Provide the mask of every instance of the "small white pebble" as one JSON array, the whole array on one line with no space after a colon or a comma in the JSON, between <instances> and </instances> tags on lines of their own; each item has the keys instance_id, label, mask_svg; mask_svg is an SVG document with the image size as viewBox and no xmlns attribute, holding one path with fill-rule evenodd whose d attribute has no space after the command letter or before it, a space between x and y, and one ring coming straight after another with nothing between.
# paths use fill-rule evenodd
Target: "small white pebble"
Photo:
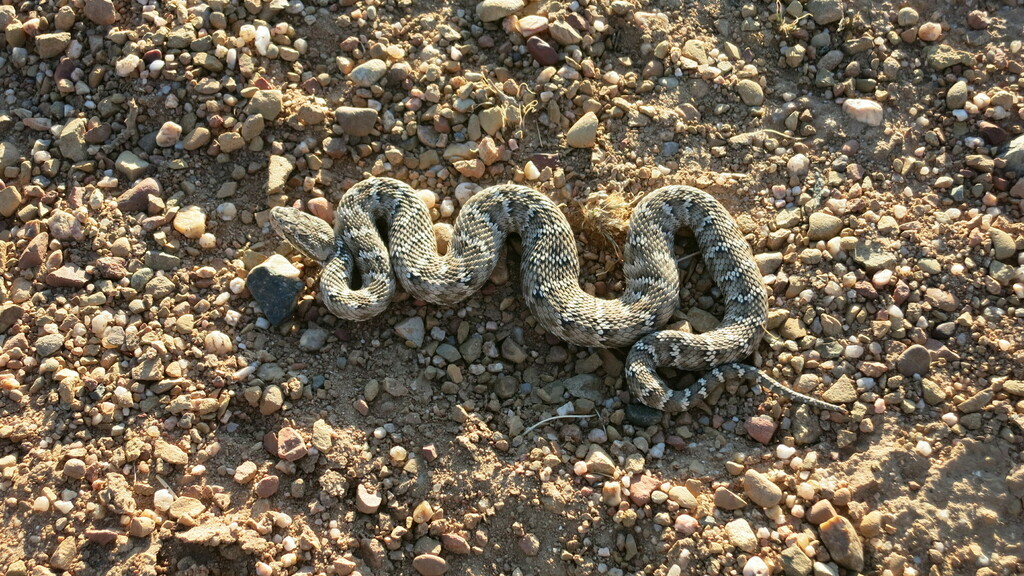
<instances>
[{"instance_id":1,"label":"small white pebble","mask_svg":"<svg viewBox=\"0 0 1024 576\"><path fill-rule=\"evenodd\" d=\"M575 474L578 476L584 476L588 471L588 466L586 462L581 460L574 463L573 469Z\"/></svg>"},{"instance_id":2,"label":"small white pebble","mask_svg":"<svg viewBox=\"0 0 1024 576\"><path fill-rule=\"evenodd\" d=\"M787 446L781 443L776 450L776 454L778 458L783 460L787 460L795 455L797 451L796 447Z\"/></svg>"},{"instance_id":3,"label":"small white pebble","mask_svg":"<svg viewBox=\"0 0 1024 576\"><path fill-rule=\"evenodd\" d=\"M50 507L50 503L48 498L44 496L40 496L35 498L32 505L32 510L39 513L48 511Z\"/></svg>"},{"instance_id":4,"label":"small white pebble","mask_svg":"<svg viewBox=\"0 0 1024 576\"><path fill-rule=\"evenodd\" d=\"M916 452L925 457L929 457L932 452L932 447L930 443L924 440L919 440L915 448Z\"/></svg>"},{"instance_id":5,"label":"small white pebble","mask_svg":"<svg viewBox=\"0 0 1024 576\"><path fill-rule=\"evenodd\" d=\"M958 422L958 417L955 413L951 412L946 412L941 418L946 425L951 427L956 425Z\"/></svg>"}]
</instances>

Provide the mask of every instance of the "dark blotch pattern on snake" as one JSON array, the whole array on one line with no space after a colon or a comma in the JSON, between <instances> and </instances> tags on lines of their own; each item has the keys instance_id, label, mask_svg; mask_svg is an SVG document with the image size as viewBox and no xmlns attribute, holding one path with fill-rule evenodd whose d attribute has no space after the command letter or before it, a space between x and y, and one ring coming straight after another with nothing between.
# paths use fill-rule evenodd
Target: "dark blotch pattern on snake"
<instances>
[{"instance_id":1,"label":"dark blotch pattern on snake","mask_svg":"<svg viewBox=\"0 0 1024 576\"><path fill-rule=\"evenodd\" d=\"M336 211L334 231L322 220L294 208L274 207L270 219L277 232L296 248L321 264L320 298L332 313L346 320L363 321L382 313L392 300L397 280L412 296L434 304L453 305L467 299L487 281L498 261L500 249L510 233L522 238L521 276L524 301L543 328L565 341L588 347L631 347L626 360L625 376L634 399L652 408L673 412L686 411L716 386L731 379L748 379L791 399L831 411L844 409L790 390L753 367L738 362L752 354L763 335L768 311L768 296L750 248L727 210L710 195L693 187L678 185L662 187L643 198L633 211L623 254L624 291L617 299L604 299L587 294L580 286L580 265L573 233L564 215L550 199L534 189L517 185L498 185L481 190L464 205L456 218L448 253L440 255L427 207L409 186L391 178L372 178L354 185L342 198ZM673 253L676 232L683 226L693 231L707 269L724 297L725 315L717 329L700 334L661 329L679 306L680 279ZM686 390L670 389L656 371L661 366L708 373ZM385 221L391 245L386 247L375 224ZM359 274L359 289L354 289L353 274Z\"/></svg>"}]
</instances>

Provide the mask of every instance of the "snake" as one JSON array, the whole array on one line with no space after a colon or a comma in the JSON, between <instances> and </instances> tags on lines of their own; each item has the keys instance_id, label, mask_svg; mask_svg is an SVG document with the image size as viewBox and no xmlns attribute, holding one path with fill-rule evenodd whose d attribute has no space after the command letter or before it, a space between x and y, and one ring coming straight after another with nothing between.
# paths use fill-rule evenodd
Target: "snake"
<instances>
[{"instance_id":1,"label":"snake","mask_svg":"<svg viewBox=\"0 0 1024 576\"><path fill-rule=\"evenodd\" d=\"M343 194L334 213L333 229L325 220L290 205L271 208L270 221L276 232L302 255L320 264L319 296L329 312L346 321L365 321L385 312L399 285L418 300L451 307L470 297L486 283L499 261L500 249L511 234L521 239L521 284L526 307L545 330L563 340L584 347L629 348L623 370L632 399L649 408L671 413L685 412L719 386L733 380L753 382L791 400L837 413L846 409L790 389L743 360L754 353L764 333L768 315L768 293L748 243L726 208L707 192L687 185L668 185L647 194L633 208L622 253L623 292L615 298L596 297L581 289L579 256L573 231L565 215L549 197L527 185L501 184L481 189L462 205L454 221L447 250L441 255L428 207L414 189L399 180L377 176L354 184ZM693 233L708 272L724 298L724 316L716 328L700 333L664 328L680 305L681 277L673 252L677 233L685 227ZM668 368L705 373L683 390L670 387L657 370Z\"/></svg>"}]
</instances>

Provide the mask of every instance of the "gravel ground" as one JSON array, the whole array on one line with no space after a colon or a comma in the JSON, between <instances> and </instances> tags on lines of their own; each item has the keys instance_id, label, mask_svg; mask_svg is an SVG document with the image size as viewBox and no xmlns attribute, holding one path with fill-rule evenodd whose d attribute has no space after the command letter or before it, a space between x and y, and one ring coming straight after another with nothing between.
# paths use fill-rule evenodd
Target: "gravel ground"
<instances>
[{"instance_id":1,"label":"gravel ground","mask_svg":"<svg viewBox=\"0 0 1024 576\"><path fill-rule=\"evenodd\" d=\"M0 523L0 573L10 576L64 574L504 574L979 575L1024 574L1024 334L1024 90L1024 4L1019 0L895 4L862 0L769 2L412 0L65 0L0 4ZM850 416L822 413L740 385L727 385L687 414L661 417L629 409L622 383L623 351L580 349L546 335L521 303L515 247L484 290L454 310L399 297L385 315L362 325L337 320L316 299L316 266L282 244L267 224L269 207L291 204L326 219L344 190L367 175L394 176L420 189L437 222L447 222L480 186L512 180L536 186L561 204L577 229L586 289L602 296L622 289L618 248L632 201L659 185L685 182L711 191L738 217L772 293L769 332L752 362L795 389L847 406ZM714 326L723 311L699 258L684 257L680 322L699 332ZM682 386L694 375L668 374Z\"/></svg>"}]
</instances>

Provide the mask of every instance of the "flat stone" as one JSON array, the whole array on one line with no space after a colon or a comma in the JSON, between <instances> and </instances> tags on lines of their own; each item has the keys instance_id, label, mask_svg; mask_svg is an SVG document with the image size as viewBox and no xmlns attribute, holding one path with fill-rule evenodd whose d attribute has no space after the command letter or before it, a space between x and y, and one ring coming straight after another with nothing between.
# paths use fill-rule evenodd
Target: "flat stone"
<instances>
[{"instance_id":1,"label":"flat stone","mask_svg":"<svg viewBox=\"0 0 1024 576\"><path fill-rule=\"evenodd\" d=\"M85 16L94 23L101 26L108 26L113 24L117 19L117 13L114 4L112 0L86 0L84 10Z\"/></svg>"},{"instance_id":2,"label":"flat stone","mask_svg":"<svg viewBox=\"0 0 1024 576\"><path fill-rule=\"evenodd\" d=\"M449 571L448 562L441 557L433 554L420 554L414 558L412 564L414 569L422 576L441 576Z\"/></svg>"},{"instance_id":3,"label":"flat stone","mask_svg":"<svg viewBox=\"0 0 1024 576\"><path fill-rule=\"evenodd\" d=\"M394 329L397 335L405 341L410 342L416 348L422 347L425 337L425 327L423 319L418 316L415 316L401 321L395 325Z\"/></svg>"},{"instance_id":4,"label":"flat stone","mask_svg":"<svg viewBox=\"0 0 1024 576\"><path fill-rule=\"evenodd\" d=\"M140 538L145 537L152 533L155 529L156 525L155 521L151 518L143 516L139 516L132 519L127 532L133 537Z\"/></svg>"},{"instance_id":5,"label":"flat stone","mask_svg":"<svg viewBox=\"0 0 1024 576\"><path fill-rule=\"evenodd\" d=\"M29 241L19 258L19 266L22 270L26 270L40 266L45 259L49 243L49 235L45 232L40 232L33 237Z\"/></svg>"},{"instance_id":6,"label":"flat stone","mask_svg":"<svg viewBox=\"0 0 1024 576\"><path fill-rule=\"evenodd\" d=\"M257 465L251 461L245 461L236 468L233 477L234 481L243 485L247 484L253 481L258 471Z\"/></svg>"},{"instance_id":7,"label":"flat stone","mask_svg":"<svg viewBox=\"0 0 1024 576\"><path fill-rule=\"evenodd\" d=\"M47 285L60 288L71 288L78 289L84 287L88 281L87 272L82 268L72 264L67 264L47 274L45 281Z\"/></svg>"},{"instance_id":8,"label":"flat stone","mask_svg":"<svg viewBox=\"0 0 1024 576\"><path fill-rule=\"evenodd\" d=\"M375 514L382 503L382 497L380 491L371 492L364 484L359 484L357 488L356 503L356 507L359 512L366 514Z\"/></svg>"},{"instance_id":9,"label":"flat stone","mask_svg":"<svg viewBox=\"0 0 1024 576\"><path fill-rule=\"evenodd\" d=\"M843 17L843 5L842 0L810 0L806 5L806 10L810 13L816 24L823 26L840 21Z\"/></svg>"},{"instance_id":10,"label":"flat stone","mask_svg":"<svg viewBox=\"0 0 1024 576\"><path fill-rule=\"evenodd\" d=\"M68 570L72 568L75 563L78 556L78 548L76 542L75 536L71 535L65 537L50 556L49 561L49 567L61 570ZM33 574L37 573L34 569Z\"/></svg>"},{"instance_id":11,"label":"flat stone","mask_svg":"<svg viewBox=\"0 0 1024 576\"><path fill-rule=\"evenodd\" d=\"M14 186L9 186L0 190L0 215L8 219L17 212L21 205L23 198L19 191Z\"/></svg>"},{"instance_id":12,"label":"flat stone","mask_svg":"<svg viewBox=\"0 0 1024 576\"><path fill-rule=\"evenodd\" d=\"M80 162L88 158L87 149L87 145L85 138L87 124L87 120L83 118L76 118L67 122L63 127L58 138L58 147L63 157L74 162Z\"/></svg>"},{"instance_id":13,"label":"flat stone","mask_svg":"<svg viewBox=\"0 0 1024 576\"><path fill-rule=\"evenodd\" d=\"M592 148L595 146L598 127L598 118L594 112L587 112L576 121L569 130L566 135L567 143L570 147L577 148Z\"/></svg>"},{"instance_id":14,"label":"flat stone","mask_svg":"<svg viewBox=\"0 0 1024 576\"><path fill-rule=\"evenodd\" d=\"M884 111L881 104L872 100L853 98L845 100L842 106L843 111L850 117L857 121L870 126L880 126L884 118Z\"/></svg>"},{"instance_id":15,"label":"flat stone","mask_svg":"<svg viewBox=\"0 0 1024 576\"><path fill-rule=\"evenodd\" d=\"M781 558L783 570L786 576L806 576L810 574L813 568L813 561L801 550L799 546L793 545L786 549L781 554Z\"/></svg>"},{"instance_id":16,"label":"flat stone","mask_svg":"<svg viewBox=\"0 0 1024 576\"><path fill-rule=\"evenodd\" d=\"M827 389L822 395L822 399L833 404L845 404L855 402L858 396L854 383L849 378L844 375Z\"/></svg>"},{"instance_id":17,"label":"flat stone","mask_svg":"<svg viewBox=\"0 0 1024 576\"><path fill-rule=\"evenodd\" d=\"M285 156L275 155L271 155L268 166L267 189L267 194L276 194L283 191L288 179L295 167L293 162Z\"/></svg>"},{"instance_id":18,"label":"flat stone","mask_svg":"<svg viewBox=\"0 0 1024 576\"><path fill-rule=\"evenodd\" d=\"M752 529L749 523L746 519L741 518L728 522L725 526L726 535L732 545L746 552L753 552L757 547L757 538Z\"/></svg>"},{"instance_id":19,"label":"flat stone","mask_svg":"<svg viewBox=\"0 0 1024 576\"><path fill-rule=\"evenodd\" d=\"M549 43L538 36L531 36L526 43L528 51L535 61L543 66L553 66L558 63L559 59L558 51Z\"/></svg>"},{"instance_id":20,"label":"flat stone","mask_svg":"<svg viewBox=\"0 0 1024 576\"><path fill-rule=\"evenodd\" d=\"M154 452L157 457L172 465L183 466L188 464L189 459L187 453L177 446L162 440L158 440L154 448Z\"/></svg>"},{"instance_id":21,"label":"flat stone","mask_svg":"<svg viewBox=\"0 0 1024 576\"><path fill-rule=\"evenodd\" d=\"M448 552L461 555L468 555L471 551L471 547L465 538L460 535L447 533L440 536L440 539L443 549Z\"/></svg>"},{"instance_id":22,"label":"flat stone","mask_svg":"<svg viewBox=\"0 0 1024 576\"><path fill-rule=\"evenodd\" d=\"M990 228L989 233L990 239L992 243L993 255L997 260L1005 260L1010 258L1015 255L1017 251L1016 242L1011 234L997 228Z\"/></svg>"},{"instance_id":23,"label":"flat stone","mask_svg":"<svg viewBox=\"0 0 1024 576\"><path fill-rule=\"evenodd\" d=\"M359 65L352 69L348 76L357 86L369 88L374 85L387 74L387 65L384 60L376 59L372 59Z\"/></svg>"},{"instance_id":24,"label":"flat stone","mask_svg":"<svg viewBox=\"0 0 1024 576\"><path fill-rule=\"evenodd\" d=\"M839 565L859 573L864 567L864 556L862 543L851 521L842 516L835 516L820 525L821 539L833 560Z\"/></svg>"},{"instance_id":25,"label":"flat stone","mask_svg":"<svg viewBox=\"0 0 1024 576\"><path fill-rule=\"evenodd\" d=\"M345 106L341 106L335 110L335 121L341 128L344 134L355 137L364 137L369 135L373 132L378 119L378 112L370 108L358 108Z\"/></svg>"},{"instance_id":26,"label":"flat stone","mask_svg":"<svg viewBox=\"0 0 1024 576\"><path fill-rule=\"evenodd\" d=\"M24 313L24 308L17 304L10 302L0 304L0 334L4 334L16 323L20 320Z\"/></svg>"},{"instance_id":27,"label":"flat stone","mask_svg":"<svg viewBox=\"0 0 1024 576\"><path fill-rule=\"evenodd\" d=\"M38 34L35 39L37 52L40 58L45 59L53 58L64 53L71 41L71 36L69 32L55 32L57 33Z\"/></svg>"},{"instance_id":28,"label":"flat stone","mask_svg":"<svg viewBox=\"0 0 1024 576\"><path fill-rule=\"evenodd\" d=\"M885 269L891 270L895 269L897 259L893 254L885 250L883 246L877 242L865 240L858 240L854 246L853 259L870 273Z\"/></svg>"},{"instance_id":29,"label":"flat stone","mask_svg":"<svg viewBox=\"0 0 1024 576\"><path fill-rule=\"evenodd\" d=\"M838 235L841 231L843 227L843 223L841 219L833 215L821 212L814 212L809 217L808 236L811 241L822 240L828 240Z\"/></svg>"},{"instance_id":30,"label":"flat stone","mask_svg":"<svg viewBox=\"0 0 1024 576\"><path fill-rule=\"evenodd\" d=\"M1003 387L1002 390L1008 394L1021 397L1024 397L1024 380L1008 380L1003 383ZM0 332L4 332L1 329Z\"/></svg>"},{"instance_id":31,"label":"flat stone","mask_svg":"<svg viewBox=\"0 0 1024 576\"><path fill-rule=\"evenodd\" d=\"M197 499L192 497L183 496L174 500L168 511L170 516L177 519L186 516L194 519L206 509L205 505Z\"/></svg>"},{"instance_id":32,"label":"flat stone","mask_svg":"<svg viewBox=\"0 0 1024 576\"><path fill-rule=\"evenodd\" d=\"M931 356L927 348L919 344L915 344L907 348L898 358L896 362L896 368L903 376L912 376L916 374L924 375L928 374L930 370Z\"/></svg>"},{"instance_id":33,"label":"flat stone","mask_svg":"<svg viewBox=\"0 0 1024 576\"><path fill-rule=\"evenodd\" d=\"M491 22L503 19L505 17L517 12L525 7L525 2L522 0L484 0L476 5L476 12L479 19L484 22Z\"/></svg>"},{"instance_id":34,"label":"flat stone","mask_svg":"<svg viewBox=\"0 0 1024 576\"><path fill-rule=\"evenodd\" d=\"M764 475L752 469L749 469L745 472L743 480L744 494L752 501L763 508L769 508L776 505L781 501L783 493L780 487L770 480Z\"/></svg>"},{"instance_id":35,"label":"flat stone","mask_svg":"<svg viewBox=\"0 0 1024 576\"><path fill-rule=\"evenodd\" d=\"M251 115L260 114L266 121L271 121L277 118L280 114L283 108L282 93L280 90L259 90L254 93L245 108L246 113Z\"/></svg>"},{"instance_id":36,"label":"flat stone","mask_svg":"<svg viewBox=\"0 0 1024 576\"><path fill-rule=\"evenodd\" d=\"M304 288L304 284L300 278L300 272L283 256L275 254L251 270L246 279L246 285L257 304L272 325L278 325L292 314L298 297Z\"/></svg>"},{"instance_id":37,"label":"flat stone","mask_svg":"<svg viewBox=\"0 0 1024 576\"><path fill-rule=\"evenodd\" d=\"M617 470L616 464L603 448L595 443L591 443L585 461L589 472L610 477L614 477Z\"/></svg>"},{"instance_id":38,"label":"flat stone","mask_svg":"<svg viewBox=\"0 0 1024 576\"><path fill-rule=\"evenodd\" d=\"M284 460L291 462L296 461L304 457L309 452L304 440L296 429L289 427L283 427L277 435L277 455Z\"/></svg>"},{"instance_id":39,"label":"flat stone","mask_svg":"<svg viewBox=\"0 0 1024 576\"><path fill-rule=\"evenodd\" d=\"M720 487L715 491L714 498L714 505L719 508L730 511L737 510L746 506L747 502L741 497L725 487Z\"/></svg>"},{"instance_id":40,"label":"flat stone","mask_svg":"<svg viewBox=\"0 0 1024 576\"><path fill-rule=\"evenodd\" d=\"M61 349L64 344L64 336L60 334L47 334L36 339L34 343L36 352L39 357L49 357Z\"/></svg>"},{"instance_id":41,"label":"flat stone","mask_svg":"<svg viewBox=\"0 0 1024 576\"><path fill-rule=\"evenodd\" d=\"M276 475L268 475L258 481L254 489L255 493L258 498L269 498L275 494L276 494L280 486L280 478Z\"/></svg>"},{"instance_id":42,"label":"flat stone","mask_svg":"<svg viewBox=\"0 0 1024 576\"><path fill-rule=\"evenodd\" d=\"M754 416L747 420L745 424L745 430L753 439L764 445L769 444L777 428L777 424L772 419L765 416Z\"/></svg>"},{"instance_id":43,"label":"flat stone","mask_svg":"<svg viewBox=\"0 0 1024 576\"><path fill-rule=\"evenodd\" d=\"M149 162L143 160L131 151L125 150L119 154L115 162L115 167L117 171L129 178L134 180L142 176L149 169Z\"/></svg>"}]
</instances>

